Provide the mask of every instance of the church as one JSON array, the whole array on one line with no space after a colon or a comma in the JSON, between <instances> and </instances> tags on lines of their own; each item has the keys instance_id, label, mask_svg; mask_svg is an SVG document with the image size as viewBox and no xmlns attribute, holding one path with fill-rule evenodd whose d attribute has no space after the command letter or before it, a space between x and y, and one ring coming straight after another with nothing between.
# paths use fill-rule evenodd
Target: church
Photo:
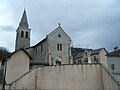
<instances>
[{"instance_id":1,"label":"church","mask_svg":"<svg viewBox=\"0 0 120 90\"><path fill-rule=\"evenodd\" d=\"M89 63L87 59L89 55L89 59L90 57L90 53L95 60L95 62L99 55L104 56L103 53L107 54L105 49L96 50L92 51L87 50L82 53L82 57L81 58L81 53L75 54L76 56L75 60L79 61L75 64L73 64L74 57L72 52L76 53L77 49L71 48L71 40L69 36L67 35L63 29L60 24L59 24L57 28L55 29L50 33L42 40L33 46L30 46L30 40L31 30L28 23L27 19L26 10L24 10L21 20L18 27L16 31L16 36L15 51L12 53L7 57L3 59L4 65L3 85L0 85L0 89L5 90L5 89L10 90L62 90L112 90L120 90L120 85L112 75L108 68L107 69L103 61L99 63ZM83 59L87 60L86 61L85 63L79 63L82 58ZM102 60L105 60L104 57L102 57ZM100 57L98 61L101 60L101 58Z\"/></svg>"},{"instance_id":2,"label":"church","mask_svg":"<svg viewBox=\"0 0 120 90\"><path fill-rule=\"evenodd\" d=\"M34 46L30 46L30 41L31 29L29 27L28 21L27 19L26 10L24 10L21 20L18 27L16 31L16 38L15 51L16 51L23 48L32 58L32 60L30 60L30 64L31 66L38 65L48 65L65 64L72 64L71 47L71 40L70 38L65 32L61 26L59 22L59 26L57 28L47 35L46 36L45 38L35 45Z\"/></svg>"}]
</instances>

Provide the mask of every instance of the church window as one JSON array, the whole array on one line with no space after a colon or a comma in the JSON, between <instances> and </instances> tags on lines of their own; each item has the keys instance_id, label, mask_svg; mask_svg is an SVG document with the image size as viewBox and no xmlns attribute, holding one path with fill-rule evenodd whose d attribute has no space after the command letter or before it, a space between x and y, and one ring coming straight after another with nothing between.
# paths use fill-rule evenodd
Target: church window
<instances>
[{"instance_id":1,"label":"church window","mask_svg":"<svg viewBox=\"0 0 120 90\"><path fill-rule=\"evenodd\" d=\"M21 31L21 37L24 37L24 31Z\"/></svg>"},{"instance_id":2,"label":"church window","mask_svg":"<svg viewBox=\"0 0 120 90\"><path fill-rule=\"evenodd\" d=\"M58 37L61 38L61 34L58 34Z\"/></svg>"},{"instance_id":3,"label":"church window","mask_svg":"<svg viewBox=\"0 0 120 90\"><path fill-rule=\"evenodd\" d=\"M58 43L57 44L57 51L62 51L62 44Z\"/></svg>"},{"instance_id":4,"label":"church window","mask_svg":"<svg viewBox=\"0 0 120 90\"><path fill-rule=\"evenodd\" d=\"M26 38L28 38L28 32L26 32Z\"/></svg>"},{"instance_id":5,"label":"church window","mask_svg":"<svg viewBox=\"0 0 120 90\"><path fill-rule=\"evenodd\" d=\"M62 44L60 44L60 51L62 51Z\"/></svg>"},{"instance_id":6,"label":"church window","mask_svg":"<svg viewBox=\"0 0 120 90\"><path fill-rule=\"evenodd\" d=\"M57 49L59 52L59 43L57 43Z\"/></svg>"}]
</instances>

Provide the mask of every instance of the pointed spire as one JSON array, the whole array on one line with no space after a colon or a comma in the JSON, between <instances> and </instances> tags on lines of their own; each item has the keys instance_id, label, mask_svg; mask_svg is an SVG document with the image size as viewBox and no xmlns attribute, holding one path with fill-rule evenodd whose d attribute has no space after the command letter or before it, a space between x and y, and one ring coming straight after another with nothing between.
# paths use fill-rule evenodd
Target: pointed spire
<instances>
[{"instance_id":1,"label":"pointed spire","mask_svg":"<svg viewBox=\"0 0 120 90\"><path fill-rule=\"evenodd\" d=\"M19 24L19 26L26 28L30 27L28 25L28 23L26 13L26 12L25 8L22 16L21 21Z\"/></svg>"}]
</instances>

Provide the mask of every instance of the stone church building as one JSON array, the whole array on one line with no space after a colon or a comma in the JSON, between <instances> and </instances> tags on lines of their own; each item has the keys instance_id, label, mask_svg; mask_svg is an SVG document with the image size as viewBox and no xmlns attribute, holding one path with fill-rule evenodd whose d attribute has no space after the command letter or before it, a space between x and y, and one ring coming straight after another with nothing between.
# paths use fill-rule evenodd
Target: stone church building
<instances>
[{"instance_id":1,"label":"stone church building","mask_svg":"<svg viewBox=\"0 0 120 90\"><path fill-rule=\"evenodd\" d=\"M65 32L60 25L59 23L59 26L57 28L47 35L46 34L46 38L45 38L35 45L34 46L30 46L30 42L31 28L30 30L29 25L27 19L26 10L24 10L21 20L18 27L16 31L16 45L15 50L18 50L22 48L26 50L24 51L28 51L27 52L32 58L32 60L30 62L31 65L39 65L46 64L50 65L63 64L72 64L71 47L71 40L70 38Z\"/></svg>"}]
</instances>

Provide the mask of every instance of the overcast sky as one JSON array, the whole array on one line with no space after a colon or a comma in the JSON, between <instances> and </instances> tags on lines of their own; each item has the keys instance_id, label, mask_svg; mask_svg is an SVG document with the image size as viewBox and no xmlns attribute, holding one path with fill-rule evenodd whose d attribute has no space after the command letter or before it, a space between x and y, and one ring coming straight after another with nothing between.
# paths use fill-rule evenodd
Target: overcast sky
<instances>
[{"instance_id":1,"label":"overcast sky","mask_svg":"<svg viewBox=\"0 0 120 90\"><path fill-rule=\"evenodd\" d=\"M9 51L14 51L15 46L16 28L17 28L19 23L25 6L27 14L29 25L32 30L31 35L31 45L35 44L41 40L46 37L47 33L48 34L56 28L58 27L58 23L60 22L62 27L68 35L69 35L73 42L73 46L75 47L88 48L92 48L94 49L103 47L107 49L108 50L112 50L116 46L120 47L120 0L0 0L0 47L6 47Z\"/></svg>"}]
</instances>

